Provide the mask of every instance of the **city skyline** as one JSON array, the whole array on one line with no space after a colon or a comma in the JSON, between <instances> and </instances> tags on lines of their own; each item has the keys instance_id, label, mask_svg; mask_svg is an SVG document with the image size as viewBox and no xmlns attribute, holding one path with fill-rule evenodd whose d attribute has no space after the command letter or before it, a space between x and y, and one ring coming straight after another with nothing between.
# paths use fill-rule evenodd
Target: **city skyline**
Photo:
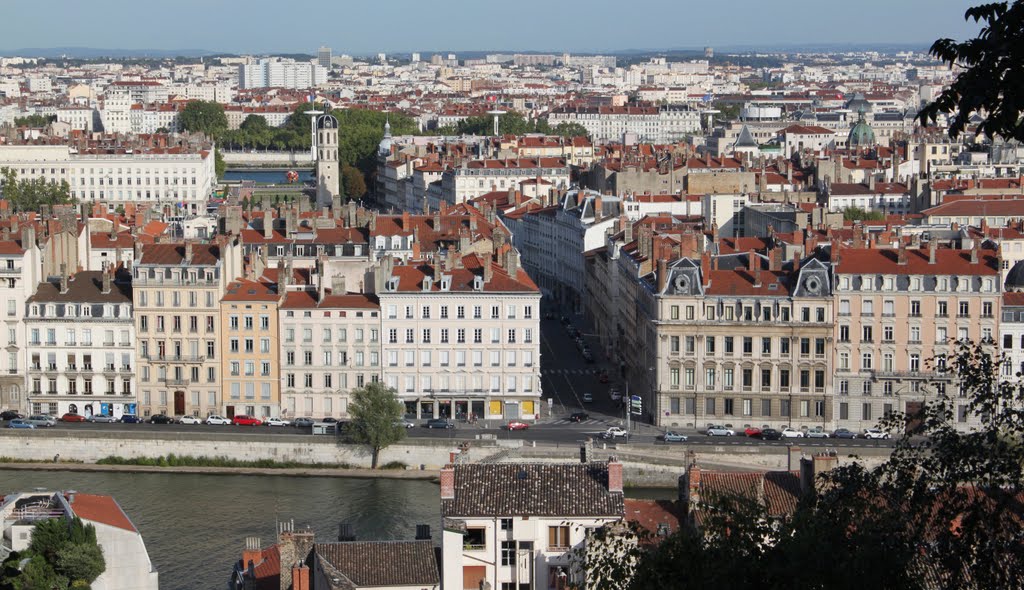
<instances>
[{"instance_id":1,"label":"city skyline","mask_svg":"<svg viewBox=\"0 0 1024 590\"><path fill-rule=\"evenodd\" d=\"M645 11L628 11L606 0L593 1L584 12L570 3L552 5L531 0L519 4L517 12L500 15L501 28L487 26L496 21L492 7L451 1L429 4L402 2L402 22L389 22L368 5L318 6L321 16L300 28L282 30L279 19L267 18L239 23L235 7L227 2L181 1L177 10L161 17L161 29L133 26L144 21L143 9L117 0L101 0L86 4L57 0L46 0L30 5L15 5L5 9L13 21L26 21L39 12L63 15L44 30L26 28L9 31L0 52L31 48L91 48L129 51L263 53L313 53L320 43L333 47L337 53L353 54L452 51L537 51L602 52L686 49L714 46L721 48L772 48L803 46L928 45L939 37L965 38L977 33L977 26L962 20L962 12L971 4L952 0L932 2L917 0L895 4L869 0L837 18L833 28L822 22L820 6L807 0L789 0L769 11L749 0L730 3L728 13L717 6L681 5L660 0ZM247 14L267 14L276 7L265 0L254 0ZM94 32L100 25L120 31L118 35L98 44ZM655 12L667 18L649 19ZM750 18L729 18L742 14L751 14ZM689 31L700 31L702 36L689 36Z\"/></svg>"}]
</instances>

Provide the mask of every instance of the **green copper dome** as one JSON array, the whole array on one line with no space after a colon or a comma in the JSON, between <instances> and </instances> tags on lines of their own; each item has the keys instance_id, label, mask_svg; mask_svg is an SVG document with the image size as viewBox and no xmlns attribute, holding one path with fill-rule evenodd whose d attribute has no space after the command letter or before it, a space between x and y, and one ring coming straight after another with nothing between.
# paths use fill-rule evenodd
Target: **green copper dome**
<instances>
[{"instance_id":1,"label":"green copper dome","mask_svg":"<svg viewBox=\"0 0 1024 590\"><path fill-rule=\"evenodd\" d=\"M866 121L864 115L863 109L859 111L859 117L857 121L850 130L847 141L847 147L851 149L860 148L868 148L876 146L876 141L874 131Z\"/></svg>"}]
</instances>

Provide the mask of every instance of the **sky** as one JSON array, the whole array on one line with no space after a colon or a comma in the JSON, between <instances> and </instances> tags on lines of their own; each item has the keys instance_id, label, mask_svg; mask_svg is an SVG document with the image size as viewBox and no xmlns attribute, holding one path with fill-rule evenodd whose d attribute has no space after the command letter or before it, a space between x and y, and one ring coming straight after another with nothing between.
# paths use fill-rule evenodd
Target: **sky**
<instances>
[{"instance_id":1,"label":"sky","mask_svg":"<svg viewBox=\"0 0 1024 590\"><path fill-rule=\"evenodd\" d=\"M0 52L23 48L82 47L112 49L196 49L233 53L314 53L321 43L333 48L335 54L367 55L380 52L511 51L595 52L634 49L656 49L742 46L760 48L816 44L919 44L925 48L938 37L966 38L976 33L978 27L963 20L964 9L982 0L862 0L842 3L835 0L524 0L509 2L473 0L389 0L385 3L361 0L320 0L301 10L298 3L279 0L49 0L0 0L0 14L7 23L38 23L34 26L5 26L0 41Z\"/></svg>"}]
</instances>

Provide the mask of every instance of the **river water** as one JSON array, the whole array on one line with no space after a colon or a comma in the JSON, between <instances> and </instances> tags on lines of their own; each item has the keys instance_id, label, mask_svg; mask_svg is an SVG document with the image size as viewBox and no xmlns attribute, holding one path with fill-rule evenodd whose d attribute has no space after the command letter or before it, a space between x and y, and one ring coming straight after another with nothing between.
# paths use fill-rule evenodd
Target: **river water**
<instances>
[{"instance_id":1,"label":"river water","mask_svg":"<svg viewBox=\"0 0 1024 590\"><path fill-rule=\"evenodd\" d=\"M264 548L275 542L276 521L294 520L295 528L312 527L319 542L336 541L339 523L352 523L358 540L413 539L417 524L430 524L436 542L440 541L440 495L437 484L420 480L367 479L317 477L222 475L199 475L179 473L131 473L0 470L0 494L44 488L50 490L75 490L86 493L113 495L143 536L150 556L160 575L161 590L224 589L235 561L240 558L246 536L260 536ZM630 489L626 494L631 497L673 499L676 491L667 489Z\"/></svg>"},{"instance_id":2,"label":"river water","mask_svg":"<svg viewBox=\"0 0 1024 590\"><path fill-rule=\"evenodd\" d=\"M287 180L284 171L273 171L254 169L246 170L229 170L225 172L223 180L229 181L252 180L259 184L270 183L281 185L287 185ZM312 170L296 170L299 174L299 183L303 182L313 180Z\"/></svg>"}]
</instances>

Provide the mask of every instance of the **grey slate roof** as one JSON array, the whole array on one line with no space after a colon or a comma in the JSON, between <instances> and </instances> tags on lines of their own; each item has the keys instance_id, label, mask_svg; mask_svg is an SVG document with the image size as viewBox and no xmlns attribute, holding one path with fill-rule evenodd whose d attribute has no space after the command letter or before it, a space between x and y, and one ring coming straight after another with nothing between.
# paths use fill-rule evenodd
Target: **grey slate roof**
<instances>
[{"instance_id":1,"label":"grey slate roof","mask_svg":"<svg viewBox=\"0 0 1024 590\"><path fill-rule=\"evenodd\" d=\"M510 463L506 464L467 464L455 466L455 499L442 499L442 517L504 517L519 516L578 517L624 516L623 493L609 493L607 463L548 464Z\"/></svg>"},{"instance_id":2,"label":"grey slate roof","mask_svg":"<svg viewBox=\"0 0 1024 590\"><path fill-rule=\"evenodd\" d=\"M409 541L393 541L316 543L313 549L318 558L331 567L325 567L326 574L341 574L342 578L333 581L333 587L414 586L437 586L440 582L438 563L433 543L430 539Z\"/></svg>"}]
</instances>

